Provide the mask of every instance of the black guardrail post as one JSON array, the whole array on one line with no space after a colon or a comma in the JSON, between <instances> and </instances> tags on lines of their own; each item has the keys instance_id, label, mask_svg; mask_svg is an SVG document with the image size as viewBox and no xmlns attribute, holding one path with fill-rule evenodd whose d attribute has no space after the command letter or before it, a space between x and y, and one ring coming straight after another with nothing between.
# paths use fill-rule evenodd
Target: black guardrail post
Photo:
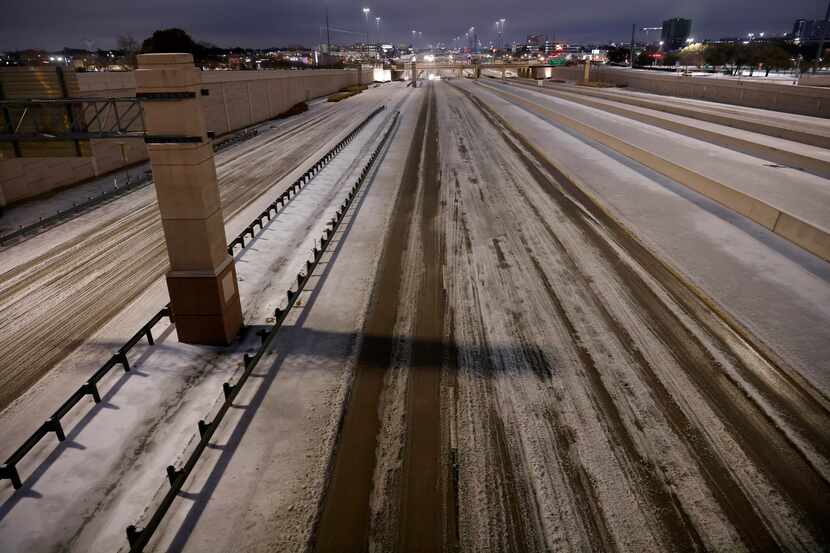
<instances>
[{"instance_id":1,"label":"black guardrail post","mask_svg":"<svg viewBox=\"0 0 830 553\"><path fill-rule=\"evenodd\" d=\"M332 228L328 231L324 230L320 241L321 247L313 249L313 259L306 262L306 274L297 274L298 286L296 291L289 288L286 293L287 303L285 308L276 308L274 312L275 320L270 331L262 330L257 333L263 340L255 355L243 354L243 370L235 385L225 381L222 386L224 401L210 424L201 419L197 425L200 439L181 468L177 470L172 464L167 467L167 477L170 487L150 516L146 526L142 530L133 525L127 526L126 533L131 553L141 553L160 524L209 442L218 425L261 358L267 353L277 333L318 264L331 238L343 220L348 209L356 197L356 193L369 171L364 168L351 190L349 197L337 211L331 222ZM389 126L368 161L366 167L372 166L394 130L400 113L396 112Z\"/></svg>"},{"instance_id":2,"label":"black guardrail post","mask_svg":"<svg viewBox=\"0 0 830 553\"><path fill-rule=\"evenodd\" d=\"M63 403L56 413L40 426L0 467L0 480L7 479L11 481L14 489L21 489L22 483L16 464L33 449L46 434L54 432L60 442L66 439L60 420L68 412L84 397L92 396L94 402L98 404L101 400L97 384L115 364L120 364L125 372L130 372L131 368L127 354L141 338L146 338L149 346L155 346L152 329L164 316L172 321L172 312L168 304L155 315L114 354L68 399ZM273 208L276 216L279 212L276 206L285 207L291 198L291 191L296 196L297 191L310 182L314 175L334 158L333 152L340 152L372 118L385 109L383 105L375 109L327 154L316 163L313 170L308 171L278 197L271 207L253 222L238 236L228 244L227 251L231 256L237 243L245 249L245 235L250 234L251 238L256 237L253 228L256 223L263 230L262 216L266 214L270 221L270 209ZM140 534L134 527L132 536L136 539ZM200 434L204 429L200 420ZM293 301L290 293L288 301ZM131 532L128 528L128 537ZM263 343L268 339L264 338Z\"/></svg>"}]
</instances>

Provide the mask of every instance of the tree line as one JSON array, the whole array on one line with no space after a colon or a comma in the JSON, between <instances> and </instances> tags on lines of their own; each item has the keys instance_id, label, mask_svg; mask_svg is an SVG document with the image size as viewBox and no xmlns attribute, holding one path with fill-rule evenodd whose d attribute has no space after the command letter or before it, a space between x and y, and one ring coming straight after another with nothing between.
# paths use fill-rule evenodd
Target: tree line
<instances>
[{"instance_id":1,"label":"tree line","mask_svg":"<svg viewBox=\"0 0 830 553\"><path fill-rule=\"evenodd\" d=\"M764 71L767 76L770 71L791 70L797 66L801 72L806 72L812 67L816 52L816 44L798 44L783 42L755 42L750 44L733 43L692 44L678 51L670 52L660 52L656 46L650 46L639 52L634 61L635 66L648 66L659 65L672 67L677 65L720 68L727 74L738 74L745 69L749 69L751 74L758 70ZM612 48L609 52L609 61L613 63L628 63L630 52L628 48ZM829 61L825 56L820 65L827 66Z\"/></svg>"}]
</instances>

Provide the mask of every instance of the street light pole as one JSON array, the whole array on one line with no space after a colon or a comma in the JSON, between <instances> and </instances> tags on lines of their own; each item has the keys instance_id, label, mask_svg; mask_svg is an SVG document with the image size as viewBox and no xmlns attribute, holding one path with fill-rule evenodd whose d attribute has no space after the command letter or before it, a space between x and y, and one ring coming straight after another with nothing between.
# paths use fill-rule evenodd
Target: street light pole
<instances>
[{"instance_id":1,"label":"street light pole","mask_svg":"<svg viewBox=\"0 0 830 553\"><path fill-rule=\"evenodd\" d=\"M327 55L331 56L331 40L329 22L329 14L328 5L326 5L326 24L327 46Z\"/></svg>"},{"instance_id":2,"label":"street light pole","mask_svg":"<svg viewBox=\"0 0 830 553\"><path fill-rule=\"evenodd\" d=\"M501 26L500 27L500 31L499 38L501 43L500 47L504 46L503 45L503 39L504 27L506 20L505 18L501 18L500 21Z\"/></svg>"},{"instance_id":3,"label":"street light pole","mask_svg":"<svg viewBox=\"0 0 830 553\"><path fill-rule=\"evenodd\" d=\"M636 28L636 24L632 24L631 40L630 49L630 66L633 70L634 64L634 50L635 46L634 45Z\"/></svg>"},{"instance_id":4,"label":"street light pole","mask_svg":"<svg viewBox=\"0 0 830 553\"><path fill-rule=\"evenodd\" d=\"M367 52L368 54L369 42L369 20L370 8L367 7L362 10L364 14L365 18L366 32L366 44Z\"/></svg>"},{"instance_id":5,"label":"street light pole","mask_svg":"<svg viewBox=\"0 0 830 553\"><path fill-rule=\"evenodd\" d=\"M813 73L815 74L817 70L819 62L822 57L827 33L828 22L830 19L830 2L828 2L827 10L825 16L820 39L813 67Z\"/></svg>"},{"instance_id":6,"label":"street light pole","mask_svg":"<svg viewBox=\"0 0 830 553\"><path fill-rule=\"evenodd\" d=\"M381 34L380 31L381 21L381 17L376 17L377 33L378 39L377 37L378 42L382 42L381 37L380 39Z\"/></svg>"}]
</instances>

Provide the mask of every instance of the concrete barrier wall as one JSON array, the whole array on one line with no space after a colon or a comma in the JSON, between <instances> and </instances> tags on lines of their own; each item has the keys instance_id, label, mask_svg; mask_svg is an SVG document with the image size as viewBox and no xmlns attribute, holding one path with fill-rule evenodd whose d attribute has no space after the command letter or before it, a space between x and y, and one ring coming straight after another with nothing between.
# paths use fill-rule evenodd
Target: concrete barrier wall
<instances>
[{"instance_id":1,"label":"concrete barrier wall","mask_svg":"<svg viewBox=\"0 0 830 553\"><path fill-rule=\"evenodd\" d=\"M209 90L209 95L201 98L209 129L220 135L247 127L275 117L300 102L331 93L359 82L358 70L305 70L307 71L215 72L202 72L203 87ZM92 157L78 158L24 158L0 159L0 207L50 192L118 169L147 159L147 152L143 142L134 139L124 140L91 140ZM77 78L81 95L87 97L126 97L135 95L135 80L132 72L74 73ZM372 82L374 74L371 69L362 70L362 83Z\"/></svg>"},{"instance_id":2,"label":"concrete barrier wall","mask_svg":"<svg viewBox=\"0 0 830 553\"><path fill-rule=\"evenodd\" d=\"M715 79L704 77L690 77L677 74L662 74L605 66L598 66L592 69L591 80L602 81L625 85L634 89L659 94L713 101L738 105L827 118L830 117L830 89L816 87L754 82L729 79Z\"/></svg>"},{"instance_id":3,"label":"concrete barrier wall","mask_svg":"<svg viewBox=\"0 0 830 553\"><path fill-rule=\"evenodd\" d=\"M584 72L582 66L576 65L571 66L547 67L544 70L545 78L550 78L558 80L573 81L582 81Z\"/></svg>"},{"instance_id":4,"label":"concrete barrier wall","mask_svg":"<svg viewBox=\"0 0 830 553\"><path fill-rule=\"evenodd\" d=\"M495 94L525 106L531 112L544 113L546 117L582 136L603 144L616 152L668 177L676 182L697 192L744 216L827 261L830 261L830 230L818 226L786 212L760 199L731 187L727 184L717 181L680 164L627 142L624 138L604 131L570 117L563 111L546 108L528 101L520 95L495 89L490 89Z\"/></svg>"},{"instance_id":5,"label":"concrete barrier wall","mask_svg":"<svg viewBox=\"0 0 830 553\"><path fill-rule=\"evenodd\" d=\"M826 74L816 74L806 73L801 75L799 82L800 86L807 86L830 87L830 75Z\"/></svg>"}]
</instances>

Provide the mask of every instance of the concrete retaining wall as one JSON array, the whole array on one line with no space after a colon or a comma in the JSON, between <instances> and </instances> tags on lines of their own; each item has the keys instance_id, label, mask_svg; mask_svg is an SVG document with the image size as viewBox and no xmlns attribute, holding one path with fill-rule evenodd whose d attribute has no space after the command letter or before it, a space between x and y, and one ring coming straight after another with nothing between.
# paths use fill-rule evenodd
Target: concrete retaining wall
<instances>
[{"instance_id":1,"label":"concrete retaining wall","mask_svg":"<svg viewBox=\"0 0 830 553\"><path fill-rule=\"evenodd\" d=\"M826 74L816 74L806 73L801 75L799 82L800 86L807 86L830 87L830 75Z\"/></svg>"},{"instance_id":2,"label":"concrete retaining wall","mask_svg":"<svg viewBox=\"0 0 830 553\"><path fill-rule=\"evenodd\" d=\"M606 66L592 67L591 80L602 81L626 85L634 89L658 94L698 99L826 118L830 117L830 90L824 88L723 79L713 79L705 77L690 77L677 74L663 74Z\"/></svg>"},{"instance_id":3,"label":"concrete retaining wall","mask_svg":"<svg viewBox=\"0 0 830 553\"><path fill-rule=\"evenodd\" d=\"M202 72L203 86L209 90L209 95L201 98L209 130L216 132L217 136L247 127L275 117L300 102L329 94L359 81L357 70L309 70L305 71L233 71ZM148 159L143 141L127 140L91 140L92 157L76 158L26 158L0 159L0 207L50 192L115 170ZM132 72L75 73L81 95L87 97L123 97L135 95L135 81ZM367 69L362 72L362 82L367 83L373 79L373 70Z\"/></svg>"}]
</instances>

